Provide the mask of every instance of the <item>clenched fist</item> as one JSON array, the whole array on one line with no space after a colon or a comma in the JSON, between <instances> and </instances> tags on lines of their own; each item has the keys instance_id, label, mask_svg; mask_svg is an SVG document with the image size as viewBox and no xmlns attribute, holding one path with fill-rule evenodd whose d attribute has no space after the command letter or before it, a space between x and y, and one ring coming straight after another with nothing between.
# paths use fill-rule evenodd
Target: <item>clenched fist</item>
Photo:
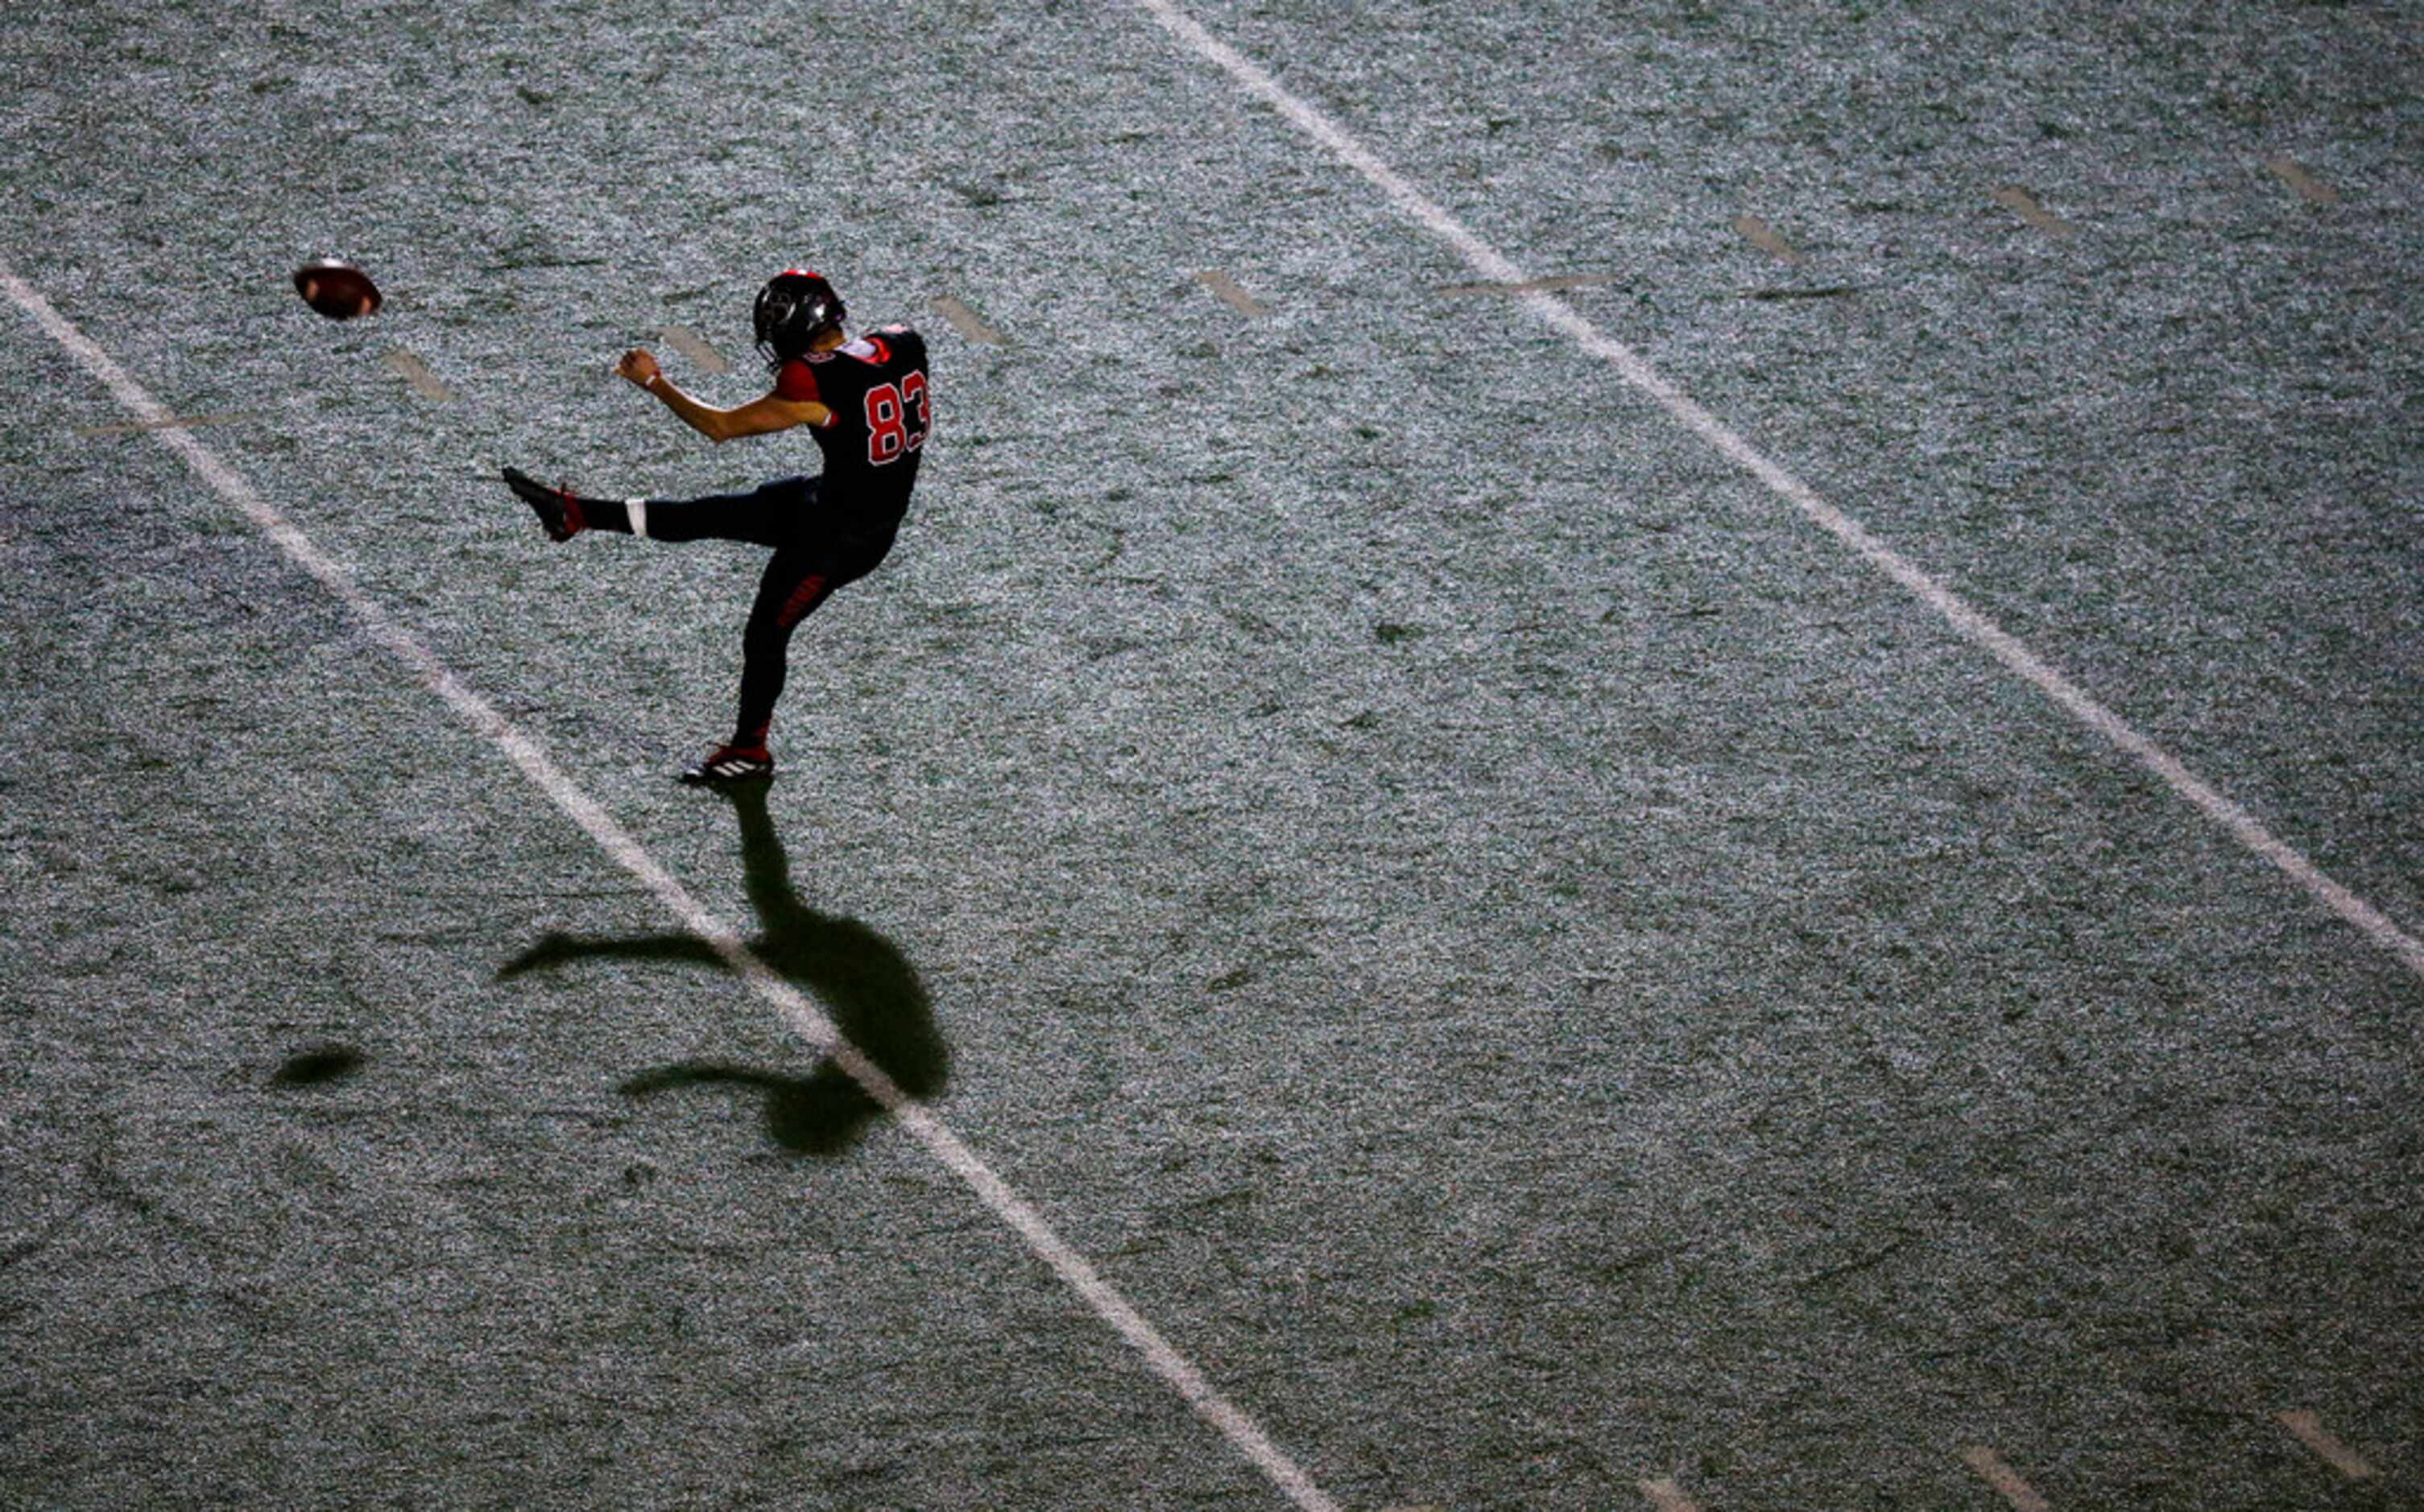
<instances>
[{"instance_id":1,"label":"clenched fist","mask_svg":"<svg viewBox=\"0 0 2424 1512\"><path fill-rule=\"evenodd\" d=\"M636 385L645 389L651 380L660 375L660 368L652 354L645 348L635 348L626 352L618 361L615 370L617 374Z\"/></svg>"}]
</instances>

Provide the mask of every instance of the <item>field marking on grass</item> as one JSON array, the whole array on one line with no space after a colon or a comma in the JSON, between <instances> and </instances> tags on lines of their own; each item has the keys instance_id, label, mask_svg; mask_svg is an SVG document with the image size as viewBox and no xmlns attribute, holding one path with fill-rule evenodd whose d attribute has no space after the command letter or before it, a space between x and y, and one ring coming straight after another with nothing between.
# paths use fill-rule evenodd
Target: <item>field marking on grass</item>
<instances>
[{"instance_id":1,"label":"field marking on grass","mask_svg":"<svg viewBox=\"0 0 2424 1512\"><path fill-rule=\"evenodd\" d=\"M1694 400L1646 360L1550 294L1521 295L1523 305L1547 325L1566 335L1586 354L1603 359L1678 422L1748 472L1858 556L1937 612L1954 629L2135 760L2249 850L2271 864L2419 977L2424 979L2424 943L2406 933L2363 899L2318 869L2306 857L1963 599L1944 583L1884 543ZM1484 278L1509 284L1527 282L1524 272L1419 191L1323 113L1282 88L1268 72L1211 35L1169 0L1134 0L1188 48L1229 73L1236 82L1362 175L1404 215L1456 249Z\"/></svg>"},{"instance_id":2,"label":"field marking on grass","mask_svg":"<svg viewBox=\"0 0 2424 1512\"><path fill-rule=\"evenodd\" d=\"M2316 179L2297 161L2285 155L2275 155L2265 158L2266 166L2289 187L2309 201L2326 206L2340 203L2340 196L2330 185Z\"/></svg>"},{"instance_id":3,"label":"field marking on grass","mask_svg":"<svg viewBox=\"0 0 2424 1512\"><path fill-rule=\"evenodd\" d=\"M1252 319L1269 315L1270 310L1259 302L1225 272L1217 269L1196 273L1195 278L1225 303Z\"/></svg>"},{"instance_id":4,"label":"field marking on grass","mask_svg":"<svg viewBox=\"0 0 2424 1512\"><path fill-rule=\"evenodd\" d=\"M2049 236L2065 239L2074 236L2077 229L2072 224L2044 208L2027 189L2018 185L2007 185L1994 191L1992 199L2011 210L2025 222Z\"/></svg>"},{"instance_id":5,"label":"field marking on grass","mask_svg":"<svg viewBox=\"0 0 2424 1512\"><path fill-rule=\"evenodd\" d=\"M1981 1445L1963 1449L1960 1458L2019 1512L2051 1512L2050 1504L2007 1465L1994 1450Z\"/></svg>"},{"instance_id":6,"label":"field marking on grass","mask_svg":"<svg viewBox=\"0 0 2424 1512\"><path fill-rule=\"evenodd\" d=\"M1784 262L1800 263L1803 257L1792 245L1761 219L1747 215L1740 215L1731 223L1733 230L1755 246Z\"/></svg>"},{"instance_id":7,"label":"field marking on grass","mask_svg":"<svg viewBox=\"0 0 2424 1512\"><path fill-rule=\"evenodd\" d=\"M667 326L660 328L660 336L669 345L704 372L712 374L722 374L731 372L731 364L697 333L680 326Z\"/></svg>"},{"instance_id":8,"label":"field marking on grass","mask_svg":"<svg viewBox=\"0 0 2424 1512\"><path fill-rule=\"evenodd\" d=\"M1698 1512L1696 1505L1671 1477L1653 1480L1644 1480L1638 1483L1638 1488L1659 1512Z\"/></svg>"},{"instance_id":9,"label":"field marking on grass","mask_svg":"<svg viewBox=\"0 0 2424 1512\"><path fill-rule=\"evenodd\" d=\"M382 359L385 365L404 377L417 392L435 402L445 402L453 397L451 390L441 382L421 358L409 352L399 349L388 352Z\"/></svg>"},{"instance_id":10,"label":"field marking on grass","mask_svg":"<svg viewBox=\"0 0 2424 1512\"><path fill-rule=\"evenodd\" d=\"M997 331L986 325L972 309L961 301L949 295L936 295L931 301L931 305L965 338L977 343L1000 345L1007 344L1006 339Z\"/></svg>"},{"instance_id":11,"label":"field marking on grass","mask_svg":"<svg viewBox=\"0 0 2424 1512\"><path fill-rule=\"evenodd\" d=\"M2371 1465L2324 1427L2316 1412L2300 1409L2278 1413L2278 1421L2292 1434L2348 1478L2360 1480L2372 1478L2375 1472Z\"/></svg>"},{"instance_id":12,"label":"field marking on grass","mask_svg":"<svg viewBox=\"0 0 2424 1512\"><path fill-rule=\"evenodd\" d=\"M475 731L491 741L609 856L644 884L689 932L703 940L796 1034L839 1067L960 1180L1209 1424L1297 1504L1310 1512L1338 1512L1336 1504L1243 1412L1220 1393L1017 1192L933 1114L909 1098L885 1071L850 1042L811 1000L760 960L733 930L706 909L539 746L517 728L361 588L351 574L199 440L181 429L158 428L152 433L351 613L367 637L399 661ZM35 290L0 263L0 289L140 421L171 419L167 410Z\"/></svg>"},{"instance_id":13,"label":"field marking on grass","mask_svg":"<svg viewBox=\"0 0 2424 1512\"><path fill-rule=\"evenodd\" d=\"M76 435L88 438L120 436L171 428L184 428L254 419L266 413L258 409L237 409L183 416L168 415L157 421L107 423L77 428Z\"/></svg>"}]
</instances>

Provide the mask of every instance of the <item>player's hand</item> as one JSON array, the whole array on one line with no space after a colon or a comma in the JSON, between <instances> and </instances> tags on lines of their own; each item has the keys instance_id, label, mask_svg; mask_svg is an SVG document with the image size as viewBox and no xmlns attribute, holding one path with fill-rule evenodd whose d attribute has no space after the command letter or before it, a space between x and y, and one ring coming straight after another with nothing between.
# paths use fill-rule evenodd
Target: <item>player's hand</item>
<instances>
[{"instance_id":1,"label":"player's hand","mask_svg":"<svg viewBox=\"0 0 2424 1512\"><path fill-rule=\"evenodd\" d=\"M636 385L645 388L651 380L660 375L660 368L652 354L644 348L635 348L626 352L618 361L615 370L618 374Z\"/></svg>"}]
</instances>

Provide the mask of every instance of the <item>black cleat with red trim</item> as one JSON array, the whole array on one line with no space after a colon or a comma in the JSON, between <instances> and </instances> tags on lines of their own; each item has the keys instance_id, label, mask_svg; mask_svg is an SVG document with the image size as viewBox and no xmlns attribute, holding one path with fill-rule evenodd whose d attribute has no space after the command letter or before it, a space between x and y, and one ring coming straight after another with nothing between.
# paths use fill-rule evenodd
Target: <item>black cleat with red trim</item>
<instances>
[{"instance_id":1,"label":"black cleat with red trim","mask_svg":"<svg viewBox=\"0 0 2424 1512\"><path fill-rule=\"evenodd\" d=\"M773 778L775 763L765 746L722 745L699 763L682 772L679 780L686 785L715 787Z\"/></svg>"},{"instance_id":2,"label":"black cleat with red trim","mask_svg":"<svg viewBox=\"0 0 2424 1512\"><path fill-rule=\"evenodd\" d=\"M502 470L502 478L509 487L532 508L550 540L561 543L588 527L579 500L567 488L545 486L515 468L507 467Z\"/></svg>"}]
</instances>

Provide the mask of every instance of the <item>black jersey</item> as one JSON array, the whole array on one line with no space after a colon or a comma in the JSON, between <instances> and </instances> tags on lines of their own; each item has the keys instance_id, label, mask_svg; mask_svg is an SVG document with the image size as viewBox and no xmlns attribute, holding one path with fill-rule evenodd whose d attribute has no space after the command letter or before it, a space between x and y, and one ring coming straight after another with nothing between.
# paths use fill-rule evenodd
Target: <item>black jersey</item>
<instances>
[{"instance_id":1,"label":"black jersey","mask_svg":"<svg viewBox=\"0 0 2424 1512\"><path fill-rule=\"evenodd\" d=\"M894 325L868 333L835 349L785 362L777 373L774 390L784 399L820 402L833 413L813 434L823 455L822 500L853 534L890 536L904 515L933 417L923 338L910 326Z\"/></svg>"}]
</instances>

